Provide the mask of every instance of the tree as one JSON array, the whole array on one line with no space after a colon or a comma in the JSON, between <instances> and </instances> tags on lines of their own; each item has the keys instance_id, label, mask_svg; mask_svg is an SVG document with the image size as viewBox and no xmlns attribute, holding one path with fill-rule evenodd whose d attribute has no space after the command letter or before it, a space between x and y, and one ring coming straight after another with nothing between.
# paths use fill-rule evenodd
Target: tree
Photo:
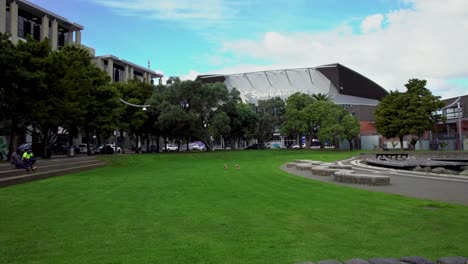
<instances>
[{"instance_id":1,"label":"tree","mask_svg":"<svg viewBox=\"0 0 468 264\"><path fill-rule=\"evenodd\" d=\"M212 129L211 127L214 116L215 117L217 109L227 102L228 96L228 89L221 83L213 83L203 84L197 81L184 81L192 92L191 96L188 101L190 106L190 111L192 111L197 118L194 123L194 136L203 142L207 147L207 151L212 150L212 144L211 140L212 136Z\"/></svg>"},{"instance_id":2,"label":"tree","mask_svg":"<svg viewBox=\"0 0 468 264\"><path fill-rule=\"evenodd\" d=\"M375 125L378 132L387 138L391 138L398 137L400 140L401 148L403 148L403 137L408 134L407 126L404 119L407 105L406 98L404 94L398 91L391 91L388 95L384 97L377 107L375 113L375 119L376 117Z\"/></svg>"},{"instance_id":3,"label":"tree","mask_svg":"<svg viewBox=\"0 0 468 264\"><path fill-rule=\"evenodd\" d=\"M342 131L339 136L341 140L345 140L344 139L348 140L350 146L350 150L353 150L353 140L359 135L360 129L360 125L356 117L346 113L341 121Z\"/></svg>"},{"instance_id":4,"label":"tree","mask_svg":"<svg viewBox=\"0 0 468 264\"><path fill-rule=\"evenodd\" d=\"M140 139L144 131L143 130L148 119L148 114L140 108L120 103L120 116L118 126L120 133L120 137L123 138L123 132L126 131L131 135L135 135L137 148L136 149L138 154L139 150L138 146L140 143ZM120 82L112 84L119 92L123 100L132 104L141 105L146 103L153 94L154 90L154 86L137 80L132 80L125 82Z\"/></svg>"},{"instance_id":5,"label":"tree","mask_svg":"<svg viewBox=\"0 0 468 264\"><path fill-rule=\"evenodd\" d=\"M17 134L26 132L26 128L31 122L32 118L31 114L37 112L38 109L34 107L35 100L39 97L37 91L44 86L44 79L46 75L43 69L44 61L50 51L46 40L41 42L33 41L29 37L27 42L20 42L15 46L9 39L9 34L0 34L0 105L2 124L3 127L9 129L10 142L9 143L9 155L13 152L17 145ZM43 97L44 93L39 95Z\"/></svg>"},{"instance_id":6,"label":"tree","mask_svg":"<svg viewBox=\"0 0 468 264\"><path fill-rule=\"evenodd\" d=\"M299 138L302 134L306 134L309 130L310 122L314 122L310 120L311 116L309 116L312 112L306 113L305 109L311 105L314 101L309 95L301 93L295 93L289 97L286 101L285 116L285 121L283 125L283 131L287 134L291 136L295 136ZM300 144L300 145L302 149L302 144Z\"/></svg>"},{"instance_id":7,"label":"tree","mask_svg":"<svg viewBox=\"0 0 468 264\"><path fill-rule=\"evenodd\" d=\"M435 123L439 121L440 117L434 113L439 109L443 107L444 105L439 96L434 96L426 87L426 80L410 79L405 86L407 89L406 96L408 97L407 102L408 103L407 110L404 116L409 134L417 135L418 139L421 139L425 131L431 130ZM422 141L419 140L420 147L422 148Z\"/></svg>"},{"instance_id":8,"label":"tree","mask_svg":"<svg viewBox=\"0 0 468 264\"><path fill-rule=\"evenodd\" d=\"M319 101L331 101L331 96L327 94L317 93L318 94L313 94L312 97L314 100Z\"/></svg>"},{"instance_id":9,"label":"tree","mask_svg":"<svg viewBox=\"0 0 468 264\"><path fill-rule=\"evenodd\" d=\"M283 123L285 111L285 103L280 97L277 97L266 100L259 100L257 106L253 106L256 112L257 117L256 120L256 124L254 132L254 136L258 141L262 145L268 140L272 138L273 133L280 128Z\"/></svg>"},{"instance_id":10,"label":"tree","mask_svg":"<svg viewBox=\"0 0 468 264\"><path fill-rule=\"evenodd\" d=\"M443 102L440 101L440 97L434 96L425 86L426 80L410 79L406 85L407 91L403 93L396 91L391 91L390 94L382 99L375 112L377 131L385 137L388 138L398 137L400 141L400 146L403 150L403 139L405 135L417 135L420 139L425 131L430 130L440 117L434 114L438 108L443 107Z\"/></svg>"}]
</instances>

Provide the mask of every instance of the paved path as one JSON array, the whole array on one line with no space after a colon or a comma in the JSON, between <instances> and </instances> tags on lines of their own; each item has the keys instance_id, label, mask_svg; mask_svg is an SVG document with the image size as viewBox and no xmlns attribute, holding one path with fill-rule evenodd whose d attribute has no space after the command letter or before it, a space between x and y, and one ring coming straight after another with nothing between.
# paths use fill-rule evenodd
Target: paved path
<instances>
[{"instance_id":1,"label":"paved path","mask_svg":"<svg viewBox=\"0 0 468 264\"><path fill-rule=\"evenodd\" d=\"M367 174L386 175L391 177L390 185L384 186L373 186L354 184L350 184L334 182L332 177L312 175L310 171L299 171L295 169L287 168L284 164L280 169L299 176L330 183L351 187L369 190L403 195L412 197L421 198L465 205L468 205L468 176L458 176L442 174L437 174L422 172L417 172L391 169L366 165L362 163L360 158L354 158L349 160L338 162L344 165L351 164L357 173L361 172Z\"/></svg>"}]
</instances>

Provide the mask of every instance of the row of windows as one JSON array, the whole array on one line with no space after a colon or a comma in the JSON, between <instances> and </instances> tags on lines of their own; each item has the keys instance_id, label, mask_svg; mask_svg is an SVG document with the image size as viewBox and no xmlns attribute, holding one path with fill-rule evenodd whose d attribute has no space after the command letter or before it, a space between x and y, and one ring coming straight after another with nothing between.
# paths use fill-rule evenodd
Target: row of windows
<instances>
[{"instance_id":1,"label":"row of windows","mask_svg":"<svg viewBox=\"0 0 468 264\"><path fill-rule=\"evenodd\" d=\"M43 27L42 23L39 22L37 17L21 10L19 10L18 14L17 37L24 39L29 35L40 42L41 38L41 32ZM59 49L66 44L70 34L74 33L58 25L58 40L57 45ZM11 14L8 8L6 11L6 32L11 34ZM52 28L50 20L48 25L49 29L49 33L48 38L51 39L52 37Z\"/></svg>"}]
</instances>

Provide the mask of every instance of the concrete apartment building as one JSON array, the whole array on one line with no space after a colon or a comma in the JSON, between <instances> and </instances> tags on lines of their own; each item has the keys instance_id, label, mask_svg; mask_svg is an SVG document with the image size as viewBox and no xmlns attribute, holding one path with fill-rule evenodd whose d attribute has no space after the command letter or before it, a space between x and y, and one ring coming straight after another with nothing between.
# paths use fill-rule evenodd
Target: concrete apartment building
<instances>
[{"instance_id":1,"label":"concrete apartment building","mask_svg":"<svg viewBox=\"0 0 468 264\"><path fill-rule=\"evenodd\" d=\"M84 27L76 23L72 22L61 16L38 6L26 0L0 0L0 33L11 33L11 40L16 43L20 40L25 40L28 35L39 41L49 38L52 50L57 50L67 44L81 44L81 31Z\"/></svg>"},{"instance_id":2,"label":"concrete apartment building","mask_svg":"<svg viewBox=\"0 0 468 264\"><path fill-rule=\"evenodd\" d=\"M0 0L0 33L11 33L11 39L15 44L20 40L25 40L28 35L39 41L48 37L52 50L58 50L65 45L81 44L81 31L85 29L82 25L72 22L61 16L34 4L26 0ZM153 83L153 78L159 78L159 84L163 75L125 60L119 58L113 55L95 56L95 49L86 46L93 58L92 61L101 69L107 72L113 82L127 81L135 78L148 83Z\"/></svg>"},{"instance_id":3,"label":"concrete apartment building","mask_svg":"<svg viewBox=\"0 0 468 264\"><path fill-rule=\"evenodd\" d=\"M161 84L163 75L155 72L147 68L142 67L133 63L119 58L113 55L106 55L102 56L97 56L93 58L93 62L100 68L106 72L111 78L111 82L124 82L129 80L136 79L149 84L154 84L153 79L158 78L158 84Z\"/></svg>"}]
</instances>

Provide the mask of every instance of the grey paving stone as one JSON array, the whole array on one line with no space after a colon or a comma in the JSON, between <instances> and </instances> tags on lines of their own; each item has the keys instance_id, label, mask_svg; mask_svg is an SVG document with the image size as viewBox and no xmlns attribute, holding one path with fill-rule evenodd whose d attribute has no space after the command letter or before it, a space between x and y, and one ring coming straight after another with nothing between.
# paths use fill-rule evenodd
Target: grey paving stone
<instances>
[{"instance_id":1,"label":"grey paving stone","mask_svg":"<svg viewBox=\"0 0 468 264\"><path fill-rule=\"evenodd\" d=\"M454 256L450 257L446 257L440 258L437 260L437 264L466 264L467 260L467 258L466 257L458 256Z\"/></svg>"},{"instance_id":2,"label":"grey paving stone","mask_svg":"<svg viewBox=\"0 0 468 264\"><path fill-rule=\"evenodd\" d=\"M343 262L343 264L368 264L370 263L366 260L358 258L354 258L356 259L351 259Z\"/></svg>"},{"instance_id":3,"label":"grey paving stone","mask_svg":"<svg viewBox=\"0 0 468 264\"><path fill-rule=\"evenodd\" d=\"M393 258L372 258L368 260L369 263L374 264L401 264L397 259Z\"/></svg>"},{"instance_id":4,"label":"grey paving stone","mask_svg":"<svg viewBox=\"0 0 468 264\"><path fill-rule=\"evenodd\" d=\"M409 256L407 257L403 257L399 259L402 262L413 264L435 264L434 262L430 260L423 257L417 256Z\"/></svg>"},{"instance_id":5,"label":"grey paving stone","mask_svg":"<svg viewBox=\"0 0 468 264\"><path fill-rule=\"evenodd\" d=\"M336 260L322 260L324 261L320 261L316 264L342 264L340 261Z\"/></svg>"}]
</instances>

